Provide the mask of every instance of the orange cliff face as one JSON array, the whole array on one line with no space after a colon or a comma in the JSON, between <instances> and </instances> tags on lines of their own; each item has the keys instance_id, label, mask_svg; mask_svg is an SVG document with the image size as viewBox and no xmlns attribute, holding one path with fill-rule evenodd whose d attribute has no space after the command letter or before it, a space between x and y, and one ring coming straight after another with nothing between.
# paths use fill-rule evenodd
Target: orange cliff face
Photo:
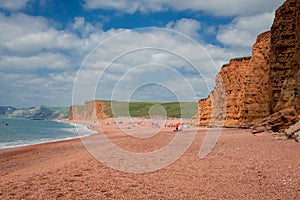
<instances>
[{"instance_id":1,"label":"orange cliff face","mask_svg":"<svg viewBox=\"0 0 300 200\"><path fill-rule=\"evenodd\" d=\"M271 29L272 35L271 57L270 60L271 71L270 75L272 92L272 97L271 112L273 113L288 107L294 107L300 114L300 0L287 0L276 12L274 22Z\"/></svg>"},{"instance_id":2,"label":"orange cliff face","mask_svg":"<svg viewBox=\"0 0 300 200\"><path fill-rule=\"evenodd\" d=\"M271 38L271 32L269 31L264 33L263 33L258 36L256 42L253 46L252 53L252 57L249 64L249 68L247 71L244 84L244 89L245 87L243 98L242 116L241 123L247 126L257 122L261 119L270 115L270 104L271 100L270 83L270 75L269 77L270 69L270 60Z\"/></svg>"},{"instance_id":3,"label":"orange cliff face","mask_svg":"<svg viewBox=\"0 0 300 200\"><path fill-rule=\"evenodd\" d=\"M198 112L199 124L203 126L214 126L237 127L247 127L252 124L255 120L260 119L269 115L270 93L268 76L265 75L269 73L269 70L270 38L272 38L269 31L258 36L257 40L253 47L252 57L244 58L232 59L229 64L223 66L216 78L216 86L213 92L210 93L208 98L199 101L198 108Z\"/></svg>"},{"instance_id":4,"label":"orange cliff face","mask_svg":"<svg viewBox=\"0 0 300 200\"><path fill-rule=\"evenodd\" d=\"M107 107L107 106L104 102L95 100L96 101L87 101L83 107L82 111L80 113L79 111L79 107L81 106L74 105L70 106L69 110L70 116L69 120L100 120L108 118L104 111Z\"/></svg>"}]
</instances>

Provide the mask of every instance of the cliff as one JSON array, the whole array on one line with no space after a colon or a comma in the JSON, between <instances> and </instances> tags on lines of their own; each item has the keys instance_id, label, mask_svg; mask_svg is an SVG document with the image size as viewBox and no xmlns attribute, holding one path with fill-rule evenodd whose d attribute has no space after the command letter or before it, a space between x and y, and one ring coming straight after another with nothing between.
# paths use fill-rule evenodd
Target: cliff
<instances>
[{"instance_id":1,"label":"cliff","mask_svg":"<svg viewBox=\"0 0 300 200\"><path fill-rule=\"evenodd\" d=\"M274 23L271 28L272 38L270 62L271 73L270 74L272 94L271 112L273 113L288 107L294 107L299 114L300 110L300 73L299 67L300 63L300 2L297 0L288 0L276 11Z\"/></svg>"},{"instance_id":2,"label":"cliff","mask_svg":"<svg viewBox=\"0 0 300 200\"><path fill-rule=\"evenodd\" d=\"M251 125L255 121L269 115L270 111L269 106L270 102L269 83L269 78L265 75L269 73L269 66L270 44L271 36L270 32L265 32L257 37L256 43L253 45L252 57L232 59L229 64L224 65L216 78L216 86L213 92L211 92L208 98L199 101L198 114L200 125L209 126L207 125L216 126L223 125L226 127L242 127Z\"/></svg>"},{"instance_id":3,"label":"cliff","mask_svg":"<svg viewBox=\"0 0 300 200\"><path fill-rule=\"evenodd\" d=\"M299 95L300 83L300 2L296 0L287 0L276 12L274 22L270 31L260 34L253 46L251 58L232 59L229 64L223 66L216 78L216 86L206 99L200 100L198 104L198 120L200 125L209 126L244 127L248 127L259 124L265 118L275 113L288 108L295 108L299 115L300 112L300 99Z\"/></svg>"},{"instance_id":4,"label":"cliff","mask_svg":"<svg viewBox=\"0 0 300 200\"><path fill-rule=\"evenodd\" d=\"M104 101L100 101L94 100L96 101L87 101L84 106L74 105L70 106L69 110L70 116L69 120L100 120L105 119L109 117L105 112L109 107Z\"/></svg>"}]
</instances>

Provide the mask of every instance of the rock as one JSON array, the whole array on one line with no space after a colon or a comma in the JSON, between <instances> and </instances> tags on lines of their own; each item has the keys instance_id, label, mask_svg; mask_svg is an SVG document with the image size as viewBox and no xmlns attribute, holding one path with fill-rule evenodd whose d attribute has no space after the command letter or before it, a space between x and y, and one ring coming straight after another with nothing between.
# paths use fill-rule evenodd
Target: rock
<instances>
[{"instance_id":1,"label":"rock","mask_svg":"<svg viewBox=\"0 0 300 200\"><path fill-rule=\"evenodd\" d=\"M252 129L251 133L254 134L265 132L270 130L269 127L261 125L262 126L257 126L253 128Z\"/></svg>"},{"instance_id":2,"label":"rock","mask_svg":"<svg viewBox=\"0 0 300 200\"><path fill-rule=\"evenodd\" d=\"M285 133L283 132L276 132L274 133L273 131L272 135L274 139L281 140L285 140L289 139Z\"/></svg>"},{"instance_id":3,"label":"rock","mask_svg":"<svg viewBox=\"0 0 300 200\"><path fill-rule=\"evenodd\" d=\"M300 142L300 121L297 122L297 123L285 130L285 135L289 138L291 139L294 138L296 142Z\"/></svg>"},{"instance_id":4,"label":"rock","mask_svg":"<svg viewBox=\"0 0 300 200\"><path fill-rule=\"evenodd\" d=\"M285 130L286 129L295 124L298 122L298 119L296 110L293 108L288 108L277 112L265 118L257 125L252 128L253 131L251 132L255 133L259 133L259 132L255 130L262 130L264 127L264 130L280 133L284 132Z\"/></svg>"},{"instance_id":5,"label":"rock","mask_svg":"<svg viewBox=\"0 0 300 200\"><path fill-rule=\"evenodd\" d=\"M299 131L295 133L294 136L296 142L300 142L300 131Z\"/></svg>"},{"instance_id":6,"label":"rock","mask_svg":"<svg viewBox=\"0 0 300 200\"><path fill-rule=\"evenodd\" d=\"M286 128L285 133L288 137L292 137L292 136L299 133L300 131L300 122L297 122L297 123L291 126L287 129Z\"/></svg>"}]
</instances>

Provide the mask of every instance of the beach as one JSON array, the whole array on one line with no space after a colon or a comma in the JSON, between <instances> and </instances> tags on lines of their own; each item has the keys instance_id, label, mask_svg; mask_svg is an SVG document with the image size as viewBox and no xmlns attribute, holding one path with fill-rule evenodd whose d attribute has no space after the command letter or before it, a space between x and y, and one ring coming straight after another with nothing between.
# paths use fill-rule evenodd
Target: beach
<instances>
[{"instance_id":1,"label":"beach","mask_svg":"<svg viewBox=\"0 0 300 200\"><path fill-rule=\"evenodd\" d=\"M76 139L0 150L0 199L297 199L300 195L300 145L292 140L275 140L270 133L265 133L254 135L247 129L224 129L211 152L205 158L199 158L198 154L208 129L200 127L196 132L192 143L182 156L173 163L155 171L144 173L129 173L112 168L96 159L86 148L80 139ZM178 134L189 134L187 129L179 133L173 132L173 128L163 127L160 132L150 138L135 138L118 131L116 124L106 123L100 127L92 122L85 123L101 134L105 133L112 143L130 152L142 153L154 151L168 144ZM131 130L137 134L142 131L138 128ZM94 135L87 137L98 137Z\"/></svg>"}]
</instances>

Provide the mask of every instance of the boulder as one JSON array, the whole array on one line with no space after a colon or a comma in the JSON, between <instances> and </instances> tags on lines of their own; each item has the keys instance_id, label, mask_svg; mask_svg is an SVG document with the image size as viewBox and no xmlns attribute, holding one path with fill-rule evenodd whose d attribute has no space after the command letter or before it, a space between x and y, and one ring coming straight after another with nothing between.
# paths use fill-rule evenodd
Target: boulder
<instances>
[{"instance_id":1,"label":"boulder","mask_svg":"<svg viewBox=\"0 0 300 200\"><path fill-rule=\"evenodd\" d=\"M284 131L287 137L289 138L293 138L296 140L294 141L300 142L300 121L297 122L297 123L291 126L287 129Z\"/></svg>"},{"instance_id":2,"label":"boulder","mask_svg":"<svg viewBox=\"0 0 300 200\"><path fill-rule=\"evenodd\" d=\"M299 121L297 112L296 111L293 107L291 108L287 108L279 111L265 118L257 125L252 128L252 133L254 134L266 131L280 133L285 132L285 130L289 128L293 125L297 123Z\"/></svg>"}]
</instances>

